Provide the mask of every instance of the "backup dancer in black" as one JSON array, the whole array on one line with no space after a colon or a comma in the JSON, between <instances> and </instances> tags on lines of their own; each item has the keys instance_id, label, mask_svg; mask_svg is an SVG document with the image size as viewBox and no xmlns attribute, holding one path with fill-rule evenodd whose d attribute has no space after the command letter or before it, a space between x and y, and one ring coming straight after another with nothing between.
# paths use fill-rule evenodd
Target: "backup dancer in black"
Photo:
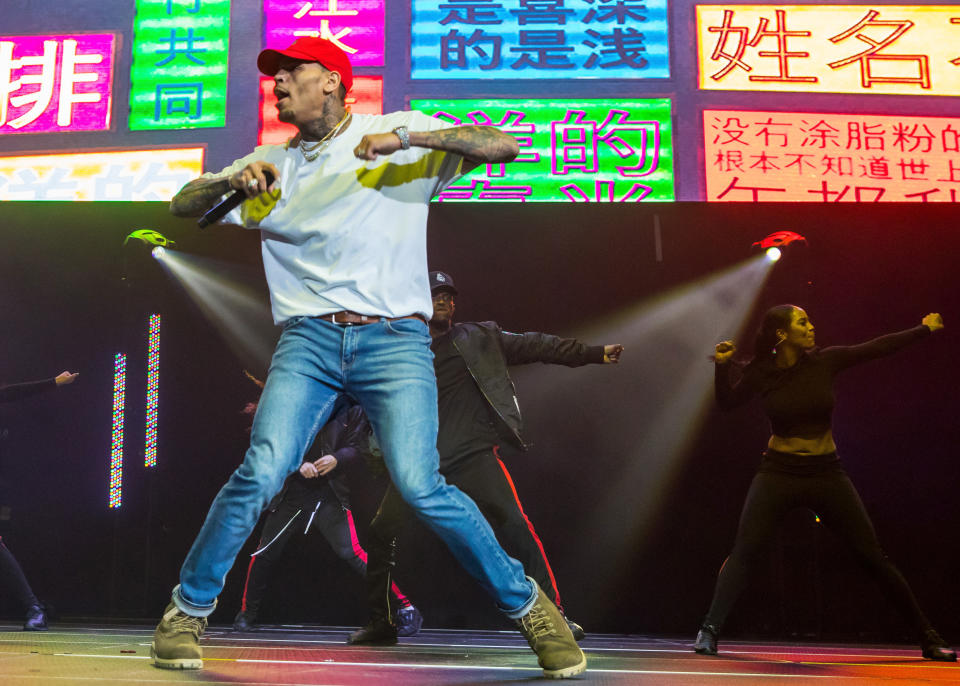
<instances>
[{"instance_id":1,"label":"backup dancer in black","mask_svg":"<svg viewBox=\"0 0 960 686\"><path fill-rule=\"evenodd\" d=\"M257 617L274 568L281 559L285 547L296 532L319 531L337 556L362 577L367 573L367 554L359 543L350 504L350 490L347 471L369 457L372 449L370 426L361 407L355 404L344 407L320 431L304 457L299 469L288 477L281 490L266 507L266 516L257 550L251 556L243 592L241 608L234 620L233 628L237 631L255 631ZM409 636L418 633L422 621L419 612L392 582L389 591L396 610L394 621L401 635ZM256 409L253 403L243 411L250 413ZM248 374L249 378L262 387L263 383Z\"/></svg>"},{"instance_id":2,"label":"backup dancer in black","mask_svg":"<svg viewBox=\"0 0 960 686\"><path fill-rule=\"evenodd\" d=\"M26 612L26 617L23 629L27 631L44 631L48 628L47 624L46 609L33 592L19 563L0 538L0 589L9 590ZM73 383L79 374L65 371L55 377L38 381L0 386L0 403L11 402Z\"/></svg>"},{"instance_id":3,"label":"backup dancer in black","mask_svg":"<svg viewBox=\"0 0 960 686\"><path fill-rule=\"evenodd\" d=\"M794 508L809 507L849 546L859 563L874 578L888 598L912 624L919 637L924 658L941 661L956 661L956 654L934 629L922 611L903 576L884 554L859 495L840 464L832 434L831 417L834 404L833 381L836 375L851 366L893 353L944 328L940 314L927 314L919 326L857 345L814 348L814 328L805 311L793 305L781 305L768 310L755 340L755 356L743 369L740 381L731 380L731 359L736 349L731 340L717 344L715 358L715 386L718 405L725 410L740 406L758 394L773 431L759 469L752 482L743 507L733 549L720 571L711 605L695 641L696 653L716 655L718 634L729 611L748 580L749 572L766 551L784 516Z\"/></svg>"},{"instance_id":4,"label":"backup dancer in black","mask_svg":"<svg viewBox=\"0 0 960 686\"><path fill-rule=\"evenodd\" d=\"M505 332L494 322L453 323L457 291L449 274L433 270L429 274L434 312L429 324L438 390L438 449L441 475L475 501L506 551L522 563L528 577L533 578L562 614L577 641L585 637L582 627L565 616L557 584L542 544L519 499L512 477L500 456L501 442L521 451L528 447L522 437L523 421L508 366L539 362L577 367L587 364L617 364L623 351L623 345L589 346L573 339L564 339L538 332L519 334ZM388 591L397 553L397 538L413 513L392 485L387 488L369 531L367 580L370 623L350 635L348 643L394 644L401 633L393 624Z\"/></svg>"}]
</instances>

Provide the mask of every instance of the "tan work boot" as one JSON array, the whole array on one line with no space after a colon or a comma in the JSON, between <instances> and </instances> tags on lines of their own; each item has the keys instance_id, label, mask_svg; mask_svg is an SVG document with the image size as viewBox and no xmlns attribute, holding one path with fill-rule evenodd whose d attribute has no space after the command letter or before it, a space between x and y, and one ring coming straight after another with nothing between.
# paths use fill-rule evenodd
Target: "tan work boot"
<instances>
[{"instance_id":1,"label":"tan work boot","mask_svg":"<svg viewBox=\"0 0 960 686\"><path fill-rule=\"evenodd\" d=\"M577 675L585 671L587 662L584 654L577 644L565 619L556 607L537 585L538 597L528 614L516 620L521 631L536 654L545 676L549 678L565 678Z\"/></svg>"},{"instance_id":2,"label":"tan work boot","mask_svg":"<svg viewBox=\"0 0 960 686\"><path fill-rule=\"evenodd\" d=\"M207 618L190 616L181 612L172 601L167 607L162 618L155 631L154 640L150 647L154 666L170 669L202 669L202 650L199 645L199 639L207 625Z\"/></svg>"}]
</instances>

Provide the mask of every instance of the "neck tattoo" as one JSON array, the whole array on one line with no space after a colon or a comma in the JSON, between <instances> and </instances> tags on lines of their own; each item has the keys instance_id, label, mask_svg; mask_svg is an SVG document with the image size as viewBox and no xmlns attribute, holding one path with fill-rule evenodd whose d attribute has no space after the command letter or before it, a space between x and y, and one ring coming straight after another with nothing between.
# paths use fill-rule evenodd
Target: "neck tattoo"
<instances>
[{"instance_id":1,"label":"neck tattoo","mask_svg":"<svg viewBox=\"0 0 960 686\"><path fill-rule=\"evenodd\" d=\"M336 126L329 131L325 136L315 143L307 144L301 135L298 146L301 152L307 161L311 162L317 159L321 153L330 143L344 125L351 114L347 110Z\"/></svg>"}]
</instances>

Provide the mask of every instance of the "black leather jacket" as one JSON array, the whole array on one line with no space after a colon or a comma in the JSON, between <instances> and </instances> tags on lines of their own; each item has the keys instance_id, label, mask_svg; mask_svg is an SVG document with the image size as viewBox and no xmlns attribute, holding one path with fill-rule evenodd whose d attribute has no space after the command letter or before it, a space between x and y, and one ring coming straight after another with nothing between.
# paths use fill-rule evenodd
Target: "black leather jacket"
<instances>
[{"instance_id":1,"label":"black leather jacket","mask_svg":"<svg viewBox=\"0 0 960 686\"><path fill-rule=\"evenodd\" d=\"M592 363L603 363L604 346L588 346L578 341L537 332L518 334L503 331L495 321L458 323L452 325L452 343L462 357L485 399L490 405L497 420L498 435L511 445L522 450L528 447L522 437L523 423L514 385L508 373L507 366L538 362L576 367Z\"/></svg>"},{"instance_id":2,"label":"black leather jacket","mask_svg":"<svg viewBox=\"0 0 960 686\"><path fill-rule=\"evenodd\" d=\"M322 428L304 457L304 462L316 460L325 455L333 455L339 464L328 475L307 479L297 471L289 476L281 489L266 507L270 511L275 511L284 498L297 498L303 500L303 507L315 508L315 499L320 497L323 485L328 483L343 507L350 510L349 497L350 493L347 478L347 468L367 457L371 447L370 441L371 430L365 414L359 405L353 405L340 412Z\"/></svg>"}]
</instances>

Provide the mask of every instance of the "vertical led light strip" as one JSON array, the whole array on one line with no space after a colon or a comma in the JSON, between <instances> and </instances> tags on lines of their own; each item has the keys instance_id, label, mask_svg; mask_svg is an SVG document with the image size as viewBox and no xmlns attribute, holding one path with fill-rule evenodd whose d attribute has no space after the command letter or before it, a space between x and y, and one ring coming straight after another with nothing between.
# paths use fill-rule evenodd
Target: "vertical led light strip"
<instances>
[{"instance_id":1,"label":"vertical led light strip","mask_svg":"<svg viewBox=\"0 0 960 686\"><path fill-rule=\"evenodd\" d=\"M112 440L108 504L110 508L119 508L122 503L122 472L123 450L124 410L125 387L126 355L118 352L115 356L114 369L113 415L112 432Z\"/></svg>"},{"instance_id":2,"label":"vertical led light strip","mask_svg":"<svg viewBox=\"0 0 960 686\"><path fill-rule=\"evenodd\" d=\"M146 419L144 461L144 467L155 467L157 463L157 446L159 359L161 318L159 314L154 314L150 316L149 327L148 357L147 370Z\"/></svg>"}]
</instances>

